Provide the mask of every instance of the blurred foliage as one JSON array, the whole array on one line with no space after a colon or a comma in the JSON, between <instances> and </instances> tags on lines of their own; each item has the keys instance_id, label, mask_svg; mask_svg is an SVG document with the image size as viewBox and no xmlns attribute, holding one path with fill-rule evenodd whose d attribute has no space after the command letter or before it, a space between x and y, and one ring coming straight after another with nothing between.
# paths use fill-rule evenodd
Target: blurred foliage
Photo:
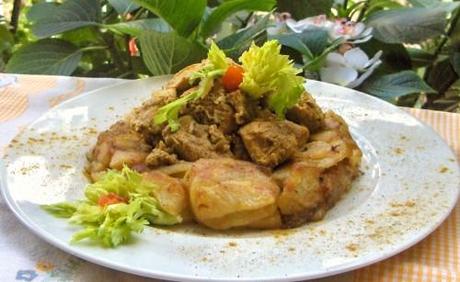
<instances>
[{"instance_id":1,"label":"blurred foliage","mask_svg":"<svg viewBox=\"0 0 460 282\"><path fill-rule=\"evenodd\" d=\"M364 23L373 28L373 39L359 45L368 55L383 50L382 64L358 89L399 105L449 111L460 112L460 21L459 2L436 0L277 0L176 0L72 0L52 1L38 0L16 1L11 0L6 2L8 10L5 18L0 17L0 72L68 75L98 77L142 78L147 76L173 73L189 64L197 62L203 58L212 39L232 58L236 58L254 41L262 44L267 38L267 29L274 24L273 12L288 12L297 20L307 17L323 14L330 18L343 18ZM275 36L283 45L283 51L304 68L306 76L314 76L323 64L328 53L340 47L341 41L328 40L323 30L311 30L307 33L295 34L283 34ZM19 16L14 20L13 1Z\"/></svg>"}]
</instances>

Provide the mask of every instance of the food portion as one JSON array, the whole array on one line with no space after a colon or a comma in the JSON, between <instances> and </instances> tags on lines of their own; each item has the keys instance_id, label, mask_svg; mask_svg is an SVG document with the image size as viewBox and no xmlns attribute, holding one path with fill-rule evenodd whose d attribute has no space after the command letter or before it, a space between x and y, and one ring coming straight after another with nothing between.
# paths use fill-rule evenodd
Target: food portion
<instances>
[{"instance_id":1,"label":"food portion","mask_svg":"<svg viewBox=\"0 0 460 282\"><path fill-rule=\"evenodd\" d=\"M253 44L239 59L240 65L229 58L213 43L207 59L186 68L174 75L164 87L122 119L100 134L94 147L87 155L86 174L93 183L88 186L86 194L88 199L77 204L48 205L46 209L58 215L65 214L73 222L85 226L83 233L76 235L76 239L92 238L113 247L129 238L123 232L140 231L144 224L170 225L186 222L195 222L217 230L236 228L268 229L297 227L307 222L322 219L326 213L350 188L353 180L358 176L362 153L351 136L346 122L334 112L322 110L305 90L302 77L287 56L280 54L280 45L275 41L270 41L259 47ZM81 214L89 208L99 216L91 221ZM111 229L106 229L106 221L110 223Z\"/></svg>"}]
</instances>

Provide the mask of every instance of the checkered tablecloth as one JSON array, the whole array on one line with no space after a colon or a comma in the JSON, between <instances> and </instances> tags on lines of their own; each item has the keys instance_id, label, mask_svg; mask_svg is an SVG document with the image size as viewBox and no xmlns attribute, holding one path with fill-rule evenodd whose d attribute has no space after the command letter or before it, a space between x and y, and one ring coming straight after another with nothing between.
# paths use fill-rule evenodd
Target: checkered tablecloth
<instances>
[{"instance_id":1,"label":"checkered tablecloth","mask_svg":"<svg viewBox=\"0 0 460 282\"><path fill-rule=\"evenodd\" d=\"M0 281L153 281L148 279L112 270L86 262L63 252L43 241L34 235L19 222L9 210L0 197ZM342 282L391 281L460 281L460 208L458 204L447 220L432 234L417 245L398 255L379 263L351 272L319 280L325 282L338 281ZM125 82L122 80L103 78L94 79L86 78L0 74L0 156L4 148L21 129L58 103L87 91L105 86ZM460 115L426 110L407 109L408 112L431 126L442 136L455 152L460 160Z\"/></svg>"}]
</instances>

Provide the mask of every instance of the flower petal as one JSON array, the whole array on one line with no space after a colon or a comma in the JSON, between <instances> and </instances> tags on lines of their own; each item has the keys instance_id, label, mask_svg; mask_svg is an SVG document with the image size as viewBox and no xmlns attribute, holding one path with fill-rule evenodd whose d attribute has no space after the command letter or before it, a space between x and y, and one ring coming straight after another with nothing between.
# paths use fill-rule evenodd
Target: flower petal
<instances>
[{"instance_id":1,"label":"flower petal","mask_svg":"<svg viewBox=\"0 0 460 282\"><path fill-rule=\"evenodd\" d=\"M324 67L320 69L320 74L321 80L327 82L337 84L343 86L347 85L354 81L358 76L358 72L354 69L349 67L335 66L331 67Z\"/></svg>"},{"instance_id":2,"label":"flower petal","mask_svg":"<svg viewBox=\"0 0 460 282\"><path fill-rule=\"evenodd\" d=\"M296 33L300 33L309 28L315 27L314 23L312 18L306 18L299 21L296 21L292 19L288 19L286 20L286 24L290 29Z\"/></svg>"},{"instance_id":3,"label":"flower petal","mask_svg":"<svg viewBox=\"0 0 460 282\"><path fill-rule=\"evenodd\" d=\"M374 71L382 62L379 60L378 60L357 79L351 82L346 86L350 88L355 88L362 84Z\"/></svg>"},{"instance_id":4,"label":"flower petal","mask_svg":"<svg viewBox=\"0 0 460 282\"><path fill-rule=\"evenodd\" d=\"M377 52L371 60L369 60L365 67L365 68L369 68L367 67L371 66L378 61L379 61L380 57L382 56L383 52L382 50L381 50Z\"/></svg>"},{"instance_id":5,"label":"flower petal","mask_svg":"<svg viewBox=\"0 0 460 282\"><path fill-rule=\"evenodd\" d=\"M344 56L336 52L330 52L326 57L326 66L347 66Z\"/></svg>"},{"instance_id":6,"label":"flower petal","mask_svg":"<svg viewBox=\"0 0 460 282\"><path fill-rule=\"evenodd\" d=\"M372 35L368 35L368 36L357 39L353 39L347 41L350 43L356 44L363 43L369 41L372 37Z\"/></svg>"},{"instance_id":7,"label":"flower petal","mask_svg":"<svg viewBox=\"0 0 460 282\"><path fill-rule=\"evenodd\" d=\"M358 70L363 70L366 66L369 60L369 58L365 52L360 49L360 48L356 47L349 50L349 51L345 52L344 57L348 65Z\"/></svg>"},{"instance_id":8,"label":"flower petal","mask_svg":"<svg viewBox=\"0 0 460 282\"><path fill-rule=\"evenodd\" d=\"M352 32L352 38L362 37L361 36L361 35L365 30L366 29L366 25L364 23L360 22L356 23L355 22Z\"/></svg>"}]
</instances>

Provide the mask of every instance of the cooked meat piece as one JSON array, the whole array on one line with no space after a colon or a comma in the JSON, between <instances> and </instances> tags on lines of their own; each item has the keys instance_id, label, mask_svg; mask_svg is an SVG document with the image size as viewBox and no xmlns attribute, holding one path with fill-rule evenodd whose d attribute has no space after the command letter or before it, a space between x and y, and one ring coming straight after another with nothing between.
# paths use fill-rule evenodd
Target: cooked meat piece
<instances>
[{"instance_id":1,"label":"cooked meat piece","mask_svg":"<svg viewBox=\"0 0 460 282\"><path fill-rule=\"evenodd\" d=\"M282 122L282 125L286 127L290 132L294 134L296 139L298 148L303 148L309 139L310 133L307 127L299 125L295 123L286 120Z\"/></svg>"},{"instance_id":2,"label":"cooked meat piece","mask_svg":"<svg viewBox=\"0 0 460 282\"><path fill-rule=\"evenodd\" d=\"M287 121L253 121L240 129L239 133L252 160L261 165L272 167L274 167L288 159L297 151L299 147L302 147L308 138L309 131L306 128Z\"/></svg>"},{"instance_id":3,"label":"cooked meat piece","mask_svg":"<svg viewBox=\"0 0 460 282\"><path fill-rule=\"evenodd\" d=\"M215 125L205 125L197 123L191 116L182 116L180 119L180 129L175 132L171 132L167 127L163 132L163 137L166 145L171 148L180 159L188 161L195 161L201 158L216 158L224 156L231 156L230 146L230 142L221 132L217 130Z\"/></svg>"},{"instance_id":4,"label":"cooked meat piece","mask_svg":"<svg viewBox=\"0 0 460 282\"><path fill-rule=\"evenodd\" d=\"M277 212L276 199L279 193L279 188L268 176L259 170L257 166L251 163L232 159L200 159L194 163L185 180L189 190L190 201L192 210L196 220L205 225L215 229L228 229L234 227L239 227L259 223L261 228L260 220L276 216Z\"/></svg>"},{"instance_id":5,"label":"cooked meat piece","mask_svg":"<svg viewBox=\"0 0 460 282\"><path fill-rule=\"evenodd\" d=\"M324 118L324 114L321 109L316 103L313 97L309 94L305 92L302 96L301 100L293 107L287 111L286 115L287 119L307 127L311 132L315 132L320 129L323 125Z\"/></svg>"},{"instance_id":6,"label":"cooked meat piece","mask_svg":"<svg viewBox=\"0 0 460 282\"><path fill-rule=\"evenodd\" d=\"M229 104L227 94L220 83L216 82L214 86L207 95L196 101L188 103L185 113L193 116L195 120L202 124L206 124L217 125L220 130L226 134L228 134L236 130L237 127L235 119L235 112L232 106Z\"/></svg>"},{"instance_id":7,"label":"cooked meat piece","mask_svg":"<svg viewBox=\"0 0 460 282\"><path fill-rule=\"evenodd\" d=\"M250 157L248 153L240 136L236 134L231 136L231 150L237 160L238 159L248 161L250 160Z\"/></svg>"},{"instance_id":8,"label":"cooked meat piece","mask_svg":"<svg viewBox=\"0 0 460 282\"><path fill-rule=\"evenodd\" d=\"M146 144L142 135L132 129L129 124L123 121L119 121L113 125L106 131L102 132L99 136L96 145L88 155L88 159L89 163L86 170L91 179L95 181L99 178L101 174L109 168L121 169L124 164L136 169L141 170L145 169L144 161L151 148L148 144Z\"/></svg>"},{"instance_id":9,"label":"cooked meat piece","mask_svg":"<svg viewBox=\"0 0 460 282\"><path fill-rule=\"evenodd\" d=\"M146 161L145 159L147 165L152 168L161 166L174 164L178 162L177 155L173 154L171 149L166 146L163 142L164 141L160 141L157 145L149 154L146 158Z\"/></svg>"},{"instance_id":10,"label":"cooked meat piece","mask_svg":"<svg viewBox=\"0 0 460 282\"><path fill-rule=\"evenodd\" d=\"M249 122L256 117L257 107L257 101L252 99L244 93L239 90L235 91L227 94L229 101L229 103L233 106L235 113L234 115L236 123L239 125L245 124Z\"/></svg>"},{"instance_id":11,"label":"cooked meat piece","mask_svg":"<svg viewBox=\"0 0 460 282\"><path fill-rule=\"evenodd\" d=\"M172 88L168 88L166 89L160 90L152 94L152 98L146 101L139 107L134 109L126 118L127 122L133 127L133 129L143 134L148 143L155 143L156 139L161 132L163 126L160 126L153 123L154 116L160 107L176 99L176 90Z\"/></svg>"},{"instance_id":12,"label":"cooked meat piece","mask_svg":"<svg viewBox=\"0 0 460 282\"><path fill-rule=\"evenodd\" d=\"M182 217L184 221L190 221L192 218L190 208L188 202L188 197L187 192L185 188L182 184L180 180L171 177L163 173L156 171L150 171L142 174L144 180L153 184L154 184L154 189L152 190L152 194L158 201L161 208L165 211L171 214L176 216L178 215Z\"/></svg>"},{"instance_id":13,"label":"cooked meat piece","mask_svg":"<svg viewBox=\"0 0 460 282\"><path fill-rule=\"evenodd\" d=\"M207 63L208 62L204 61L203 62L191 65L186 67L174 75L167 83L165 87L166 88L173 88L177 90L178 94L179 94L190 88L192 86L189 81L191 75L196 72L204 68Z\"/></svg>"}]
</instances>

